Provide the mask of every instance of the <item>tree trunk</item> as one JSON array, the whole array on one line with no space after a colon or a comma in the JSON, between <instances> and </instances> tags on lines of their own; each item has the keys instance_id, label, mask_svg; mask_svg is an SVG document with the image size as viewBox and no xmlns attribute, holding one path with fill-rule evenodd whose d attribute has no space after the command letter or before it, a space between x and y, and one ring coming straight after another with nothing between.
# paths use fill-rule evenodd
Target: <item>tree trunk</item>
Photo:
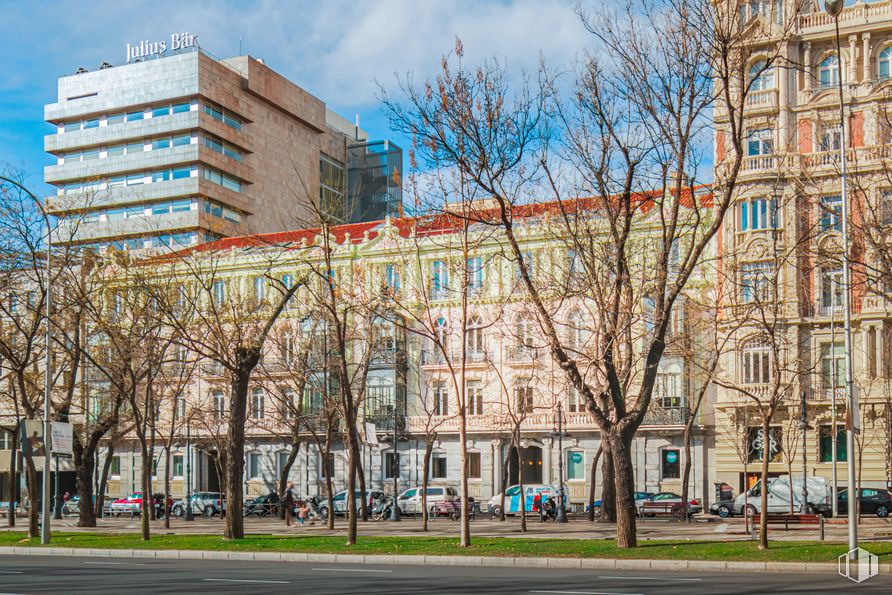
<instances>
[{"instance_id":1,"label":"tree trunk","mask_svg":"<svg viewBox=\"0 0 892 595\"><path fill-rule=\"evenodd\" d=\"M154 483L153 479L155 466L154 447L154 439L153 439L148 449L148 459L150 467L147 483L147 485L144 489L144 494L148 493L150 498L154 492ZM150 505L149 509L150 511L150 518L152 521L157 520L157 512L154 505Z\"/></svg>"},{"instance_id":2,"label":"tree trunk","mask_svg":"<svg viewBox=\"0 0 892 595\"><path fill-rule=\"evenodd\" d=\"M170 447L169 445L165 447L164 483L163 496L163 502L162 506L166 509L170 491L170 470L171 456ZM164 529L170 529L170 511L165 510L165 514L163 515L164 521Z\"/></svg>"},{"instance_id":3,"label":"tree trunk","mask_svg":"<svg viewBox=\"0 0 892 595\"><path fill-rule=\"evenodd\" d=\"M787 474L790 479L791 493L789 501L789 514L795 514L794 505L794 499L792 491L793 482L792 465L791 453L787 453Z\"/></svg>"},{"instance_id":4,"label":"tree trunk","mask_svg":"<svg viewBox=\"0 0 892 595\"><path fill-rule=\"evenodd\" d=\"M95 462L95 450L99 439L94 433L87 437L86 443L82 444L79 438L75 437L73 447L74 460L76 471L76 481L79 500L78 506L79 512L78 527L96 527L96 515L93 503L93 481ZM107 466L111 463L107 462Z\"/></svg>"},{"instance_id":5,"label":"tree trunk","mask_svg":"<svg viewBox=\"0 0 892 595\"><path fill-rule=\"evenodd\" d=\"M461 525L460 530L460 547L468 547L471 545L471 535L469 513L469 488L467 468L467 435L466 424L467 422L466 411L462 411L459 420L460 464L460 470L461 512L460 521Z\"/></svg>"},{"instance_id":6,"label":"tree trunk","mask_svg":"<svg viewBox=\"0 0 892 595\"><path fill-rule=\"evenodd\" d=\"M153 507L153 500L151 490L150 480L152 472L152 464L148 447L144 437L140 436L139 438L142 463L141 476L141 488L142 494L140 519L141 523L141 536L143 541L150 541L150 521Z\"/></svg>"},{"instance_id":7,"label":"tree trunk","mask_svg":"<svg viewBox=\"0 0 892 595\"><path fill-rule=\"evenodd\" d=\"M331 446L333 438L333 420L329 418L327 421L326 438L323 465L325 472L326 498L327 502L328 517L325 522L329 530L334 530L334 506L333 502L334 492L333 480L331 471L328 465L328 462L331 456Z\"/></svg>"},{"instance_id":8,"label":"tree trunk","mask_svg":"<svg viewBox=\"0 0 892 595\"><path fill-rule=\"evenodd\" d=\"M501 522L505 522L507 518L505 510L505 493L508 487L509 471L508 467L510 462L510 456L513 440L512 440L506 455L503 460L501 479L500 508L501 508L499 519Z\"/></svg>"},{"instance_id":9,"label":"tree trunk","mask_svg":"<svg viewBox=\"0 0 892 595\"><path fill-rule=\"evenodd\" d=\"M681 497L682 503L686 505L690 501L689 494L689 486L691 470L691 438L694 416L690 415L685 427L683 435L684 451L682 473ZM690 515L684 514L684 523L690 522ZM687 512L687 507L684 511Z\"/></svg>"},{"instance_id":10,"label":"tree trunk","mask_svg":"<svg viewBox=\"0 0 892 595\"><path fill-rule=\"evenodd\" d=\"M348 478L347 509L346 511L348 522L347 540L346 545L355 545L357 536L357 515L355 495L356 483L356 468L355 451L352 444L353 440L352 432L348 430L346 434L350 443L348 446L348 451L349 455L348 460ZM331 508L331 515L335 511Z\"/></svg>"},{"instance_id":11,"label":"tree trunk","mask_svg":"<svg viewBox=\"0 0 892 595\"><path fill-rule=\"evenodd\" d=\"M600 522L605 523L615 523L617 519L616 506L616 484L614 470L614 462L608 438L602 431L601 445L603 450L602 470L601 474L602 478L602 501Z\"/></svg>"},{"instance_id":12,"label":"tree trunk","mask_svg":"<svg viewBox=\"0 0 892 595\"><path fill-rule=\"evenodd\" d=\"M590 484L588 508L588 519L591 523L595 520L594 505L596 494L596 484L597 468L598 462L602 454L603 450L602 446L600 444L592 461L590 472Z\"/></svg>"},{"instance_id":13,"label":"tree trunk","mask_svg":"<svg viewBox=\"0 0 892 595\"><path fill-rule=\"evenodd\" d=\"M228 540L242 539L244 535L244 518L242 513L244 502L243 492L245 427L247 408L247 398L252 365L245 361L248 357L243 348L239 348L238 367L233 373L233 381L230 398L230 416L227 432L225 450L225 463L226 467L225 480L228 501L224 537Z\"/></svg>"},{"instance_id":14,"label":"tree trunk","mask_svg":"<svg viewBox=\"0 0 892 595\"><path fill-rule=\"evenodd\" d=\"M423 468L421 501L422 513L422 531L428 531L429 513L427 505L427 488L429 483L430 467L430 463L432 455L433 442L429 440L426 442L423 460Z\"/></svg>"},{"instance_id":15,"label":"tree trunk","mask_svg":"<svg viewBox=\"0 0 892 595\"><path fill-rule=\"evenodd\" d=\"M40 536L39 518L40 505L37 497L40 491L40 486L37 477L37 471L31 458L25 458L26 466L26 482L29 498L28 518L29 524L29 537L36 537Z\"/></svg>"},{"instance_id":16,"label":"tree trunk","mask_svg":"<svg viewBox=\"0 0 892 595\"><path fill-rule=\"evenodd\" d=\"M283 501L291 469L299 453L300 443L298 438L293 443L291 449L283 467L279 472L278 485L278 493L280 501ZM284 520L286 512L285 507L279 506L279 519Z\"/></svg>"},{"instance_id":17,"label":"tree trunk","mask_svg":"<svg viewBox=\"0 0 892 595\"><path fill-rule=\"evenodd\" d=\"M616 434L610 436L610 453L613 460L615 483L616 511L616 542L618 548L631 548L637 546L636 522L634 498L634 473L631 454L631 443L635 433L629 431L628 435Z\"/></svg>"},{"instance_id":18,"label":"tree trunk","mask_svg":"<svg viewBox=\"0 0 892 595\"><path fill-rule=\"evenodd\" d=\"M360 500L360 519L366 523L368 520L368 495L366 488L364 469L362 462L362 453L358 440L355 440L353 447L355 450L356 471L359 484L359 491L363 496ZM396 498L397 494L393 496Z\"/></svg>"},{"instance_id":19,"label":"tree trunk","mask_svg":"<svg viewBox=\"0 0 892 595\"><path fill-rule=\"evenodd\" d=\"M17 474L18 474L17 465L18 437L19 431L14 431L11 433L12 443L12 447L10 459L9 473L10 483L10 495L8 505L7 523L8 527L16 527L16 517L15 513L17 498L17 489L19 484Z\"/></svg>"},{"instance_id":20,"label":"tree trunk","mask_svg":"<svg viewBox=\"0 0 892 595\"><path fill-rule=\"evenodd\" d=\"M524 485L524 475L523 452L519 439L515 439L515 448L517 455L518 464L519 500L520 524L522 534L527 531L526 518L526 503Z\"/></svg>"},{"instance_id":21,"label":"tree trunk","mask_svg":"<svg viewBox=\"0 0 892 595\"><path fill-rule=\"evenodd\" d=\"M97 517L101 516L101 512L103 507L108 478L112 461L114 454L115 448L113 443L109 443L105 460L103 466L98 487L95 506L93 507L94 513Z\"/></svg>"},{"instance_id":22,"label":"tree trunk","mask_svg":"<svg viewBox=\"0 0 892 595\"><path fill-rule=\"evenodd\" d=\"M763 446L761 470L760 515L760 525L759 530L760 534L759 545L759 550L764 550L768 549L767 519L768 483L768 473L770 453L769 420L767 417L762 425L763 437ZM790 479L792 489L792 476ZM793 496L791 488L791 501Z\"/></svg>"}]
</instances>

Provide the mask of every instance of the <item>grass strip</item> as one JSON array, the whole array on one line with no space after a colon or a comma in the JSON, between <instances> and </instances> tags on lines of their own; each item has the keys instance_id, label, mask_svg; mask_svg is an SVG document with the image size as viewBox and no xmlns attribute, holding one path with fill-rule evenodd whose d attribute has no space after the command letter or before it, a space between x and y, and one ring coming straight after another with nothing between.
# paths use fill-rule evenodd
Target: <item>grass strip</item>
<instances>
[{"instance_id":1,"label":"grass strip","mask_svg":"<svg viewBox=\"0 0 892 595\"><path fill-rule=\"evenodd\" d=\"M767 551L760 551L755 541L661 540L640 541L637 549L618 549L613 540L592 540L474 537L472 547L460 548L457 538L418 536L361 536L355 546L344 546L344 538L336 536L308 536L250 535L241 540L228 541L217 535L156 535L148 542L142 541L138 533L108 533L54 532L51 546L78 548L239 551L385 555L459 555L474 556L595 558L799 562L833 562L848 549L845 544L834 544L811 541L773 541ZM0 531L0 546L24 546L41 547L38 538L32 539L22 532ZM868 543L865 548L880 557L882 563L892 561L892 542Z\"/></svg>"}]
</instances>

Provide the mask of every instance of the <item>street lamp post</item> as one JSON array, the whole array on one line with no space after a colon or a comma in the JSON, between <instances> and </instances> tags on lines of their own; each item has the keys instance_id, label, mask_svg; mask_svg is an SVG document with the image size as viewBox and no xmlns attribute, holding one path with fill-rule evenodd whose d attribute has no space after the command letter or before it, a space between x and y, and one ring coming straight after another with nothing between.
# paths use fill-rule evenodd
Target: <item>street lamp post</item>
<instances>
[{"instance_id":1,"label":"street lamp post","mask_svg":"<svg viewBox=\"0 0 892 595\"><path fill-rule=\"evenodd\" d=\"M856 481L855 457L851 454L855 452L854 433L859 429L857 424L858 408L857 397L853 389L852 349L850 295L851 279L849 256L847 177L846 148L846 128L842 78L844 71L842 61L839 28L839 17L844 7L844 0L825 0L824 10L834 18L838 73L837 81L841 132L840 154L841 168L841 214L843 259L843 293L845 368L845 386L847 406L846 431L847 459L847 479L849 494L853 494ZM850 552L854 552L858 546L856 507L850 503L848 507L848 547Z\"/></svg>"},{"instance_id":2,"label":"street lamp post","mask_svg":"<svg viewBox=\"0 0 892 595\"><path fill-rule=\"evenodd\" d=\"M388 521L399 522L401 518L400 510L398 505L399 485L399 478L400 466L398 458L398 418L397 395L394 391L393 416L393 463L391 471L393 475L394 488L393 497L393 504L391 508L391 514Z\"/></svg>"},{"instance_id":3,"label":"street lamp post","mask_svg":"<svg viewBox=\"0 0 892 595\"><path fill-rule=\"evenodd\" d=\"M186 502L184 518L185 521L194 521L194 517L191 500L191 486L192 482L191 471L191 428L189 420L187 420L186 427Z\"/></svg>"},{"instance_id":4,"label":"street lamp post","mask_svg":"<svg viewBox=\"0 0 892 595\"><path fill-rule=\"evenodd\" d=\"M59 460L58 456L53 455L55 467L54 482L54 505L52 518L56 520L62 519L62 497L60 493L59 478Z\"/></svg>"},{"instance_id":5,"label":"street lamp post","mask_svg":"<svg viewBox=\"0 0 892 595\"><path fill-rule=\"evenodd\" d=\"M562 402L558 402L556 416L556 431L551 434L557 437L558 441L559 459L558 463L559 477L559 500L557 508L555 521L561 523L567 522L566 513L566 509L563 476L564 478L563 460L564 456L562 444L562 439L564 435L563 426Z\"/></svg>"},{"instance_id":6,"label":"street lamp post","mask_svg":"<svg viewBox=\"0 0 892 595\"><path fill-rule=\"evenodd\" d=\"M807 432L810 428L807 418L807 413L806 392L802 391L801 402L800 420L798 427L802 434L802 464L803 468L802 501L800 508L800 513L805 514L809 511L807 480L808 476L807 469ZM791 487L792 489L792 477L791 479ZM793 493L791 488L791 497Z\"/></svg>"}]
</instances>

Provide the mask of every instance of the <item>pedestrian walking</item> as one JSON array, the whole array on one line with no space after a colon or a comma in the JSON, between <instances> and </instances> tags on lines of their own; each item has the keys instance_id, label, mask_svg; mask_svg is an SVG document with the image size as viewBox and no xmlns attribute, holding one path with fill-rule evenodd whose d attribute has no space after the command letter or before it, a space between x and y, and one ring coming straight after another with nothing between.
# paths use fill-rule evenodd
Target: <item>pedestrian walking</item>
<instances>
[{"instance_id":1,"label":"pedestrian walking","mask_svg":"<svg viewBox=\"0 0 892 595\"><path fill-rule=\"evenodd\" d=\"M309 509L306 501L302 501L299 505L298 512L298 520L299 524L303 527L306 519L308 515Z\"/></svg>"},{"instance_id":2,"label":"pedestrian walking","mask_svg":"<svg viewBox=\"0 0 892 595\"><path fill-rule=\"evenodd\" d=\"M284 508L284 514L286 523L286 527L290 527L293 513L293 508L295 503L294 486L292 482L288 482L281 504Z\"/></svg>"}]
</instances>

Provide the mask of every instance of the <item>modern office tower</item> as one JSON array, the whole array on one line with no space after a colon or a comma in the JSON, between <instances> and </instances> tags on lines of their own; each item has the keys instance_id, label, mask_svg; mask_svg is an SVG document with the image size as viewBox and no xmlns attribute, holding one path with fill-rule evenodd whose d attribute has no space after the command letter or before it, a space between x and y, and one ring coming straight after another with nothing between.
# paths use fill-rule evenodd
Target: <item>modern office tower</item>
<instances>
[{"instance_id":1,"label":"modern office tower","mask_svg":"<svg viewBox=\"0 0 892 595\"><path fill-rule=\"evenodd\" d=\"M350 154L358 153L361 167L368 168L365 148L367 133L327 108L323 102L248 55L220 61L197 47L185 47L175 53L164 51L154 54L128 49L129 63L118 66L104 65L91 73L84 69L58 80L58 101L45 107L45 119L57 129L45 138L45 148L58 162L45 168L45 181L57 187L57 195L46 200L50 212L63 220L57 240L76 244L137 249L189 245L222 236L262 233L313 226L319 218L312 204L325 205L335 221L355 221L364 218L351 207L371 201L364 194L346 199ZM389 176L399 180L402 152L388 160ZM399 212L399 188L387 195L392 209ZM379 210L369 209L368 216L379 217ZM379 151L377 143L370 143L369 152Z\"/></svg>"}]
</instances>

